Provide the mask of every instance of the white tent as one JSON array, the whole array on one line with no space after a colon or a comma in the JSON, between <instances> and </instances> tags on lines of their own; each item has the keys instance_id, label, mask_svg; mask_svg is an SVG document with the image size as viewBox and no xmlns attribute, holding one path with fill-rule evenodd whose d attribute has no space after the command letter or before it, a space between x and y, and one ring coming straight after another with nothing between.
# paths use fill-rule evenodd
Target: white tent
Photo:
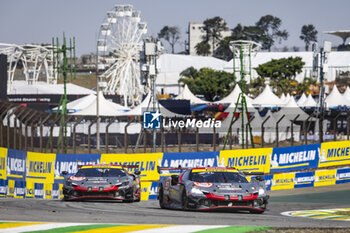
<instances>
[{"instance_id":1,"label":"white tent","mask_svg":"<svg viewBox=\"0 0 350 233\"><path fill-rule=\"evenodd\" d=\"M277 119L285 115L285 119L286 118L291 121L293 121L296 117L298 115L297 121L304 121L310 116L302 110L297 104L294 99L294 97L290 97L290 99L288 103L283 107L282 107L280 111L276 112Z\"/></svg>"},{"instance_id":2,"label":"white tent","mask_svg":"<svg viewBox=\"0 0 350 233\"><path fill-rule=\"evenodd\" d=\"M284 93L282 93L281 97L280 95L280 100L284 102L285 102L286 97Z\"/></svg>"},{"instance_id":3,"label":"white tent","mask_svg":"<svg viewBox=\"0 0 350 233\"><path fill-rule=\"evenodd\" d=\"M305 94L306 93L303 93L297 102L298 105L300 106L305 102L307 98Z\"/></svg>"},{"instance_id":4,"label":"white tent","mask_svg":"<svg viewBox=\"0 0 350 233\"><path fill-rule=\"evenodd\" d=\"M130 110L130 109L121 105L112 102L105 99L101 91L99 94L99 115L102 116L116 116L120 115L120 114ZM95 98L95 100L89 105L85 108L78 112L76 112L70 115L78 115L93 116L97 116L96 112L97 98Z\"/></svg>"},{"instance_id":5,"label":"white tent","mask_svg":"<svg viewBox=\"0 0 350 233\"><path fill-rule=\"evenodd\" d=\"M334 85L332 92L329 94L325 100L326 106L328 108L335 108L339 106L350 106L350 101L349 101L341 94L340 93L337 87Z\"/></svg>"},{"instance_id":6,"label":"white tent","mask_svg":"<svg viewBox=\"0 0 350 233\"><path fill-rule=\"evenodd\" d=\"M96 96L95 94L91 94L89 95L88 95L78 99L71 102L67 103L67 108L68 112L76 112L80 111L88 106L96 100ZM57 111L58 107L56 107L51 110Z\"/></svg>"},{"instance_id":7,"label":"white tent","mask_svg":"<svg viewBox=\"0 0 350 233\"><path fill-rule=\"evenodd\" d=\"M289 93L287 93L285 100L284 99L283 103L286 104L290 101L291 97Z\"/></svg>"},{"instance_id":8,"label":"white tent","mask_svg":"<svg viewBox=\"0 0 350 233\"><path fill-rule=\"evenodd\" d=\"M309 94L306 100L301 104L298 106L305 108L313 108L317 106L317 103L313 98L311 94Z\"/></svg>"},{"instance_id":9,"label":"white tent","mask_svg":"<svg viewBox=\"0 0 350 233\"><path fill-rule=\"evenodd\" d=\"M350 103L350 89L347 85L346 91L343 93L343 97L345 97Z\"/></svg>"},{"instance_id":10,"label":"white tent","mask_svg":"<svg viewBox=\"0 0 350 233\"><path fill-rule=\"evenodd\" d=\"M237 102L238 97L241 92L241 90L238 84L236 84L236 85L231 93L227 96L220 100L215 102L216 103L226 104L230 104L230 106L234 108L234 107ZM252 104L252 99L246 95L244 95L247 103L247 106L248 108L253 107Z\"/></svg>"},{"instance_id":11,"label":"white tent","mask_svg":"<svg viewBox=\"0 0 350 233\"><path fill-rule=\"evenodd\" d=\"M255 98L252 102L253 105L257 107L279 107L284 105L282 101L273 93L270 86L268 85L266 85L266 86L261 94Z\"/></svg>"},{"instance_id":12,"label":"white tent","mask_svg":"<svg viewBox=\"0 0 350 233\"><path fill-rule=\"evenodd\" d=\"M182 91L175 99L178 100L190 100L190 103L193 104L206 104L210 103L210 102L202 100L195 96L190 90L187 85L185 85L183 90Z\"/></svg>"}]
</instances>

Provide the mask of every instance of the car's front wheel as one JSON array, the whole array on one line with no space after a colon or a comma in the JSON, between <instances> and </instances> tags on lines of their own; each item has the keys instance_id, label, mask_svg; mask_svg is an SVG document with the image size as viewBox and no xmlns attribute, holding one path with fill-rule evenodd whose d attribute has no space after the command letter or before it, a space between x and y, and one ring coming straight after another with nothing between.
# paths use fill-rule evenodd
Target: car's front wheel
<instances>
[{"instance_id":1,"label":"car's front wheel","mask_svg":"<svg viewBox=\"0 0 350 233\"><path fill-rule=\"evenodd\" d=\"M184 189L182 193L181 203L182 207L183 210L187 210L188 208L188 199L186 191L186 189Z\"/></svg>"},{"instance_id":2,"label":"car's front wheel","mask_svg":"<svg viewBox=\"0 0 350 233\"><path fill-rule=\"evenodd\" d=\"M158 198L159 200L159 204L162 209L166 208L165 207L164 199L164 195L163 186L161 186L159 190Z\"/></svg>"}]
</instances>

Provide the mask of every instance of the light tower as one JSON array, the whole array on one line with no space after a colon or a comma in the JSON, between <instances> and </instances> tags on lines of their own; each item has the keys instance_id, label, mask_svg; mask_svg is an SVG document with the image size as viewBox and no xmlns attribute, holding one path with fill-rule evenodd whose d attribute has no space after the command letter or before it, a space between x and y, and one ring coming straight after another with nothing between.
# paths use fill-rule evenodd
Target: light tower
<instances>
[{"instance_id":1,"label":"light tower","mask_svg":"<svg viewBox=\"0 0 350 233\"><path fill-rule=\"evenodd\" d=\"M241 127L242 139L242 148L244 148L244 137L245 139L244 133L246 132L245 127L245 116L247 120L247 126L249 131L252 147L254 147L252 131L249 121L249 112L247 106L244 84L247 74L251 79L251 58L252 54L256 54L260 49L261 45L255 42L251 41L241 40L237 40L230 43L233 54L233 78L236 85L238 85L236 73L238 73L241 83L241 92L239 95L235 104L235 108L232 117L228 132L226 136L224 146L224 150L226 147L228 138L230 134L234 120L235 115L239 106L241 109L241 117L242 123ZM248 137L248 134L245 136ZM248 149L248 143L247 146Z\"/></svg>"}]
</instances>

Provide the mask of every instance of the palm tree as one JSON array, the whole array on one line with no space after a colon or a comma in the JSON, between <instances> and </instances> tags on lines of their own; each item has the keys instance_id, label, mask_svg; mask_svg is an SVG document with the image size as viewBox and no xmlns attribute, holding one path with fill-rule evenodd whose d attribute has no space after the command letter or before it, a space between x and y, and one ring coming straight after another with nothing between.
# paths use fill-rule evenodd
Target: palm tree
<instances>
[{"instance_id":1,"label":"palm tree","mask_svg":"<svg viewBox=\"0 0 350 233\"><path fill-rule=\"evenodd\" d=\"M305 43L305 50L308 51L310 43L311 42L317 42L317 35L318 31L315 29L314 25L310 24L308 25L304 25L301 30L301 32L300 39L304 41Z\"/></svg>"},{"instance_id":2,"label":"palm tree","mask_svg":"<svg viewBox=\"0 0 350 233\"><path fill-rule=\"evenodd\" d=\"M203 40L203 42L198 43L195 47L197 55L208 56L210 53L210 46L207 42L206 44Z\"/></svg>"}]
</instances>

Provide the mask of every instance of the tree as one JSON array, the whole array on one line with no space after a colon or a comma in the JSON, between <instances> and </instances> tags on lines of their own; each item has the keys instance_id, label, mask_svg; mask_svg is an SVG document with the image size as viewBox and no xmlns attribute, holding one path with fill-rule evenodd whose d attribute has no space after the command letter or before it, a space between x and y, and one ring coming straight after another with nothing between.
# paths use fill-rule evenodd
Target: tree
<instances>
[{"instance_id":1,"label":"tree","mask_svg":"<svg viewBox=\"0 0 350 233\"><path fill-rule=\"evenodd\" d=\"M280 44L282 40L286 40L287 39L289 35L287 31L285 30L281 30L279 29L281 25L282 21L277 17L275 17L271 15L264 15L266 16L262 16L258 22L256 22L255 26L262 31L262 34L259 42L263 43L262 44L262 48L268 50L269 52L271 48L275 43L277 40Z\"/></svg>"},{"instance_id":2,"label":"tree","mask_svg":"<svg viewBox=\"0 0 350 233\"><path fill-rule=\"evenodd\" d=\"M210 45L207 43L203 41L199 43L195 46L195 47L197 55L208 56L210 53Z\"/></svg>"},{"instance_id":3,"label":"tree","mask_svg":"<svg viewBox=\"0 0 350 233\"><path fill-rule=\"evenodd\" d=\"M214 57L222 59L228 61L233 58L233 54L230 47L230 43L232 39L232 37L228 36L230 37L226 37L219 42L219 45L215 52Z\"/></svg>"},{"instance_id":4,"label":"tree","mask_svg":"<svg viewBox=\"0 0 350 233\"><path fill-rule=\"evenodd\" d=\"M231 36L232 40L244 40L248 39L246 37L245 30L244 32L245 26L244 28L241 24L237 24L237 25L232 31L232 32Z\"/></svg>"},{"instance_id":5,"label":"tree","mask_svg":"<svg viewBox=\"0 0 350 233\"><path fill-rule=\"evenodd\" d=\"M183 74L190 74L189 77L183 77L178 81L185 83L193 93L193 94L197 94L204 95L205 98L210 101L213 101L215 97L220 97L222 98L228 94L232 91L233 85L232 74L224 71L216 71L212 69L208 68L201 68L198 72L194 72L195 68L191 67L180 73Z\"/></svg>"},{"instance_id":6,"label":"tree","mask_svg":"<svg viewBox=\"0 0 350 233\"><path fill-rule=\"evenodd\" d=\"M303 62L301 57L287 57L289 58L273 59L269 62L259 65L256 69L257 73L262 77L266 78L267 77L271 78L273 80L278 80L285 79L292 80L296 75L297 74L302 72L302 69L305 64L305 62Z\"/></svg>"},{"instance_id":7,"label":"tree","mask_svg":"<svg viewBox=\"0 0 350 233\"><path fill-rule=\"evenodd\" d=\"M174 53L174 47L176 43L177 43L180 38L180 31L178 27L174 26L175 27L164 26L161 30L159 34L158 32L158 37L165 40L170 44L172 51L173 55Z\"/></svg>"},{"instance_id":8,"label":"tree","mask_svg":"<svg viewBox=\"0 0 350 233\"><path fill-rule=\"evenodd\" d=\"M198 77L198 70L196 69L192 66L182 71L180 74L181 77L191 78L194 79Z\"/></svg>"},{"instance_id":9,"label":"tree","mask_svg":"<svg viewBox=\"0 0 350 233\"><path fill-rule=\"evenodd\" d=\"M302 29L301 30L301 34L299 38L305 42L305 50L308 51L309 49L310 42L317 42L317 36L318 32L315 28L314 25L310 24L308 25L303 25Z\"/></svg>"},{"instance_id":10,"label":"tree","mask_svg":"<svg viewBox=\"0 0 350 233\"><path fill-rule=\"evenodd\" d=\"M206 19L203 23L204 25L203 30L204 30L206 34L203 37L203 42L209 44L209 41L213 42L212 43L212 49L213 55L215 50L218 41L220 41L222 37L221 32L227 28L227 24L226 24L225 20L218 16L215 17Z\"/></svg>"}]
</instances>

